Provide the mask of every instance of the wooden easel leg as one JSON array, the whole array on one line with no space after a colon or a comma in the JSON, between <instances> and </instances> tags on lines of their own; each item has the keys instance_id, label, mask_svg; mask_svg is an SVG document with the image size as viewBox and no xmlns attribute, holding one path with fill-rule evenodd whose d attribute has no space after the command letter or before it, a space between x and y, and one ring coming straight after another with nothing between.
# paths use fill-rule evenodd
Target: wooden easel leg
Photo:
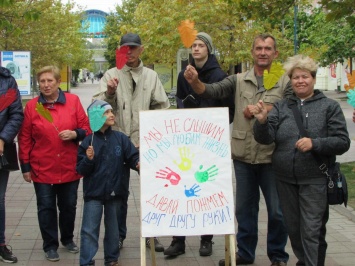
<instances>
[{"instance_id":1,"label":"wooden easel leg","mask_svg":"<svg viewBox=\"0 0 355 266\"><path fill-rule=\"evenodd\" d=\"M236 266L236 235L234 234L229 236L230 244L231 261L231 265L234 266Z\"/></svg>"},{"instance_id":2,"label":"wooden easel leg","mask_svg":"<svg viewBox=\"0 0 355 266\"><path fill-rule=\"evenodd\" d=\"M141 252L141 266L146 266L146 251L145 238L143 237L141 237L140 245L141 249L140 248Z\"/></svg>"},{"instance_id":3,"label":"wooden easel leg","mask_svg":"<svg viewBox=\"0 0 355 266\"><path fill-rule=\"evenodd\" d=\"M225 265L228 266L230 262L230 235L225 235Z\"/></svg>"},{"instance_id":4,"label":"wooden easel leg","mask_svg":"<svg viewBox=\"0 0 355 266\"><path fill-rule=\"evenodd\" d=\"M156 266L156 259L155 248L155 244L154 239L152 236L150 239L150 246L151 254L152 266Z\"/></svg>"}]
</instances>

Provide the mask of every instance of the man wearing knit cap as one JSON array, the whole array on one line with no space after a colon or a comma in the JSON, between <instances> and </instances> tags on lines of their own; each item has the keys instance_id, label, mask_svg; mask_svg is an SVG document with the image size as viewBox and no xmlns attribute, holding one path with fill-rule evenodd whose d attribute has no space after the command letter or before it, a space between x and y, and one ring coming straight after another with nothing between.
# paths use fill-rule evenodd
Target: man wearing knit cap
<instances>
[{"instance_id":1,"label":"man wearing knit cap","mask_svg":"<svg viewBox=\"0 0 355 266\"><path fill-rule=\"evenodd\" d=\"M213 83L222 80L227 76L225 72L222 71L214 54L214 49L211 37L206 32L199 32L191 48L193 60L190 64L197 69L199 78L206 83ZM196 94L187 82L183 76L185 69L183 69L179 74L178 78L176 95L177 97L178 108L195 108L218 107L230 107L230 117L233 118L234 106L233 99L223 100L225 101L210 99L203 99ZM177 256L185 253L185 236L174 236L171 245L164 251L164 255ZM199 252L201 256L210 256L212 253L212 235L203 235L201 238Z\"/></svg>"}]
</instances>

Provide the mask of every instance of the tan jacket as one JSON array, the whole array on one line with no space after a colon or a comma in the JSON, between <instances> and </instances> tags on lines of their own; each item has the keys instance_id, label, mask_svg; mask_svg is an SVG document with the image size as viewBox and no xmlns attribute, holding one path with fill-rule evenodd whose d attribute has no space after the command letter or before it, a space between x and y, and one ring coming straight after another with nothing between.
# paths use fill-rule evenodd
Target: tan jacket
<instances>
[{"instance_id":1,"label":"tan jacket","mask_svg":"<svg viewBox=\"0 0 355 266\"><path fill-rule=\"evenodd\" d=\"M125 65L120 71L116 67L108 70L104 75L100 81L100 92L92 97L96 99L104 100L111 104L114 110L116 117L116 124L113 128L126 134L136 146L139 146L139 111L144 110L166 109L170 107L170 104L163 86L156 72L148 68L144 67L142 61L137 68L132 68ZM115 96L110 96L105 93L107 89L107 82L116 76L118 78L119 82ZM132 77L136 84L134 91L133 86Z\"/></svg>"},{"instance_id":2,"label":"tan jacket","mask_svg":"<svg viewBox=\"0 0 355 266\"><path fill-rule=\"evenodd\" d=\"M233 122L233 129L231 135L231 146L232 158L247 163L255 164L266 163L271 163L271 156L274 149L274 144L270 145L262 145L256 142L253 135L253 126L256 118L250 119L245 118L243 112L247 105L255 105L259 100L263 100L265 103L272 104L279 100L292 94L292 90L288 76L285 75L281 77L274 87L269 90L262 90L258 91L257 81L254 72L254 67L249 71L231 76L218 83L210 84L205 84L206 88L205 97L224 97L229 96L234 93L235 99L235 112Z\"/></svg>"}]
</instances>

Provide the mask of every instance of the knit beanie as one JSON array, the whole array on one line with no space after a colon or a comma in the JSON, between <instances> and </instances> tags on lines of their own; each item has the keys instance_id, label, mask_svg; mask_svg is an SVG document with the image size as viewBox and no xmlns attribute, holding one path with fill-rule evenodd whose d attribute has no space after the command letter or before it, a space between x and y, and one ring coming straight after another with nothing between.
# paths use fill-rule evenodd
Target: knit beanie
<instances>
[{"instance_id":1,"label":"knit beanie","mask_svg":"<svg viewBox=\"0 0 355 266\"><path fill-rule=\"evenodd\" d=\"M213 54L214 53L214 49L212 39L207 33L203 32L199 32L196 37L196 39L200 40L204 42L208 49L209 54Z\"/></svg>"},{"instance_id":2,"label":"knit beanie","mask_svg":"<svg viewBox=\"0 0 355 266\"><path fill-rule=\"evenodd\" d=\"M95 107L99 107L103 108L104 112L110 109L112 110L113 109L111 105L108 103L102 100L96 100L92 102L89 106L87 110L89 114L89 111L93 109Z\"/></svg>"}]
</instances>

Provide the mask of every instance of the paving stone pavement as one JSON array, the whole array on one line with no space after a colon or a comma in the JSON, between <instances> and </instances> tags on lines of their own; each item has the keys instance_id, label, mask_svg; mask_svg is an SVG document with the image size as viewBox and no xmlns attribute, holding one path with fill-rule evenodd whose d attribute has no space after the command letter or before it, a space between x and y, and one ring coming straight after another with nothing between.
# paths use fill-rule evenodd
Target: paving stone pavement
<instances>
[{"instance_id":1,"label":"paving stone pavement","mask_svg":"<svg viewBox=\"0 0 355 266\"><path fill-rule=\"evenodd\" d=\"M14 253L18 258L18 265L29 265L33 266L48 265L79 265L79 254L71 254L62 247L58 249L61 261L55 262L50 262L45 259L42 247L42 240L38 224L36 206L36 200L33 185L25 182L20 171L10 172L10 175L6 197L6 240L12 247ZM342 206L331 206L330 217L327 227L327 236L328 246L326 262L326 266L340 265L347 266L355 266L355 211L350 207L346 208ZM121 265L141 266L140 251L140 183L138 174L132 170L131 175L128 217L128 232L120 258ZM168 258L161 253L156 253L157 265L178 266L207 266L218 265L218 261L224 257L224 236L214 236L213 254L209 257L200 257L198 252L199 246L199 236L193 236L187 237L186 244L186 253L174 259ZM254 265L258 266L265 265L270 265L266 251L267 215L265 203L261 198L259 216L259 240L256 252L256 259ZM97 84L92 84L88 82L72 89L72 93L79 95L84 106L88 106L91 100L91 96L96 92ZM327 95L340 101L347 119L351 138L355 137L355 128L351 120L352 108L338 98L345 96L332 92L326 92ZM82 197L82 186L80 183L74 241L79 245L83 202ZM102 222L100 237L100 247L95 259L97 266L104 265L102 244L104 228ZM337 159L342 162L354 161L355 150L353 141L351 151ZM290 256L289 265L295 265L297 261L288 242L286 249ZM161 237L160 240L166 249L171 241L171 237ZM147 258L146 263L152 265L148 249L146 253ZM0 265L6 264L0 261Z\"/></svg>"}]
</instances>

